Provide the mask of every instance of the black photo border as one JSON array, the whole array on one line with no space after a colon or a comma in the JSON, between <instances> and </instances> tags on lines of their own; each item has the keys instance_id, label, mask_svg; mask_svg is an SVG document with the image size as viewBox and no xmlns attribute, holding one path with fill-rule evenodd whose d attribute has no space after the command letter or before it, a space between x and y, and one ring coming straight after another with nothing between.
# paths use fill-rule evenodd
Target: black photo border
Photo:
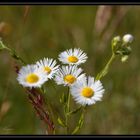
<instances>
[{"instance_id":1,"label":"black photo border","mask_svg":"<svg viewBox=\"0 0 140 140\"><path fill-rule=\"evenodd\" d=\"M86 1L82 0L80 3L80 0L47 0L14 0L0 0L0 7L4 5L37 5L59 5L57 6L64 5L97 5L136 5L140 5L140 0L84 0ZM136 138L140 138L140 134L138 135L105 135L31 135L33 134L29 135L23 134L22 135L18 134L19 135L14 134L14 135L9 134L1 135L0 133L0 138L26 138L44 138L48 139L49 138L56 138L60 139L67 138L73 138L73 139L77 138L81 139L81 138L85 139L90 138L108 138L106 139L112 138L110 139L119 138L132 138L132 139Z\"/></svg>"}]
</instances>

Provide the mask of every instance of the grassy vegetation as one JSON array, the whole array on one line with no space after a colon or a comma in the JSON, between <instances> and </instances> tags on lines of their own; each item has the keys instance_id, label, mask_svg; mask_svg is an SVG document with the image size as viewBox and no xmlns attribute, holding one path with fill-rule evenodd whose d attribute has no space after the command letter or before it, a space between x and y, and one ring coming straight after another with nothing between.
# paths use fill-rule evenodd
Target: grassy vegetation
<instances>
[{"instance_id":1,"label":"grassy vegetation","mask_svg":"<svg viewBox=\"0 0 140 140\"><path fill-rule=\"evenodd\" d=\"M140 33L139 29L140 15L140 6L108 6L107 8L99 6L73 6L51 6L47 5L43 6L4 6L0 5L0 36L4 42L6 44L11 48L15 49L25 61L31 64L44 57L51 57L57 59L58 55L60 52L70 48L79 47L88 54L88 61L84 64L82 66L85 70L87 74L95 76L102 68L110 57L111 53L110 43L112 38L117 35L121 35L122 36L127 33L131 33L134 37L134 41L132 45L132 53L127 63L121 63L120 58L115 61L108 75L102 79L102 81L106 91L103 98L102 102L98 102L94 105L88 108L84 125L79 134L139 134L140 126L140 85L140 55ZM6 51L0 52L0 104L0 134L44 134L44 125L36 116L31 104L28 102L27 97L22 87L18 83L16 79L17 76L14 69L15 62ZM57 93L53 91L52 83L46 84L48 91L46 96L50 98L52 104L61 112L61 108L57 108L59 105L59 95L66 89L61 86L57 87ZM63 130L60 128L57 133L63 134ZM71 122L75 121L76 116L74 116Z\"/></svg>"}]
</instances>

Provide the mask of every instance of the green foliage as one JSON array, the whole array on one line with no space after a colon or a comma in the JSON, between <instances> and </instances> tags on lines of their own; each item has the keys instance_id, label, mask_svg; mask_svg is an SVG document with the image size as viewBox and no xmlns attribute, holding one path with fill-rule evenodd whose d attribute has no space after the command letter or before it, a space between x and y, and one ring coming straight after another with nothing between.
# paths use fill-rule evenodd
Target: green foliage
<instances>
[{"instance_id":1,"label":"green foliage","mask_svg":"<svg viewBox=\"0 0 140 140\"><path fill-rule=\"evenodd\" d=\"M113 36L119 35L123 36L126 33L131 33L135 39L130 57L126 63L115 62L109 73L102 81L104 83L105 91L104 97L102 101L90 107L85 115L86 120L85 120L84 125L81 120L74 132L78 134L139 134L140 124L140 115L139 111L140 101L140 85L139 87L140 79L140 66L139 51L140 53L139 40L140 32L139 32L140 10L140 6L131 6L131 7L121 21L117 27L114 23L115 29L110 27L111 21L117 17L113 15L104 32L110 30L114 33L97 36L97 33L95 23L95 19L98 8L98 6L46 6L1 6L0 13L0 37L11 49L16 51L26 62L33 63L37 60L44 57L50 57L57 58L59 53L64 50L70 48L79 47L88 53L88 62L83 66L86 73L95 76L103 67L105 63L111 55L110 42ZM9 108L0 119L0 134L42 134L45 126L41 122L36 116L30 103L28 102L26 94L23 88L18 83L16 79L17 75L14 68L16 62L10 57L6 51L0 51L0 84L0 111L2 107L2 104L6 101L10 102ZM47 97L52 101L51 103L57 108L58 104L60 103L58 99L65 90L57 86L57 93L52 90L52 85L48 83ZM79 120L79 115L75 118L71 116L71 122ZM62 116L62 108L57 110ZM59 133L64 134L63 129L60 128ZM59 124L63 124L62 120L58 119ZM83 126L80 131L77 131L81 125ZM125 9L129 8L126 6L121 6ZM60 102L65 102L63 97Z\"/></svg>"}]
</instances>

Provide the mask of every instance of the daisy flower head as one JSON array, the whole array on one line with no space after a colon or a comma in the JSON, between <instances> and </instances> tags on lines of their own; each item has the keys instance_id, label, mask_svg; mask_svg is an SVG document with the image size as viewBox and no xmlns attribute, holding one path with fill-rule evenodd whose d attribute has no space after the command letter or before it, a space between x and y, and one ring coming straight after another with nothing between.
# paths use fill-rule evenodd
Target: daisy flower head
<instances>
[{"instance_id":1,"label":"daisy flower head","mask_svg":"<svg viewBox=\"0 0 140 140\"><path fill-rule=\"evenodd\" d=\"M31 87L29 88L36 87L41 87L41 85L45 83L48 79L46 76L46 73L44 72L39 68L38 67L37 65L26 65L28 66L23 66L19 71L17 79L19 83L20 84L25 87Z\"/></svg>"},{"instance_id":2,"label":"daisy flower head","mask_svg":"<svg viewBox=\"0 0 140 140\"><path fill-rule=\"evenodd\" d=\"M72 49L70 49L63 52L59 54L59 59L58 57L59 61L60 61L64 64L76 65L80 65L81 63L85 63L87 59L88 58L86 53L84 53L79 47L78 49L76 48Z\"/></svg>"},{"instance_id":3,"label":"daisy flower head","mask_svg":"<svg viewBox=\"0 0 140 140\"><path fill-rule=\"evenodd\" d=\"M85 74L81 74L83 70L81 68L77 68L77 66L73 66L69 65L70 66L61 66L63 67L58 69L60 70L56 73L55 78L55 82L59 85L63 84L65 86L70 86L74 84L79 78L80 80L80 78L85 76Z\"/></svg>"},{"instance_id":4,"label":"daisy flower head","mask_svg":"<svg viewBox=\"0 0 140 140\"><path fill-rule=\"evenodd\" d=\"M55 65L57 64L56 60L54 60L50 58L45 58L42 60L37 61L36 65L44 71L49 79L52 79L55 74L58 70L59 65Z\"/></svg>"},{"instance_id":5,"label":"daisy flower head","mask_svg":"<svg viewBox=\"0 0 140 140\"><path fill-rule=\"evenodd\" d=\"M96 101L100 101L103 95L104 91L102 84L99 80L97 81L95 81L94 77L90 77L90 76L88 77L83 77L79 80L77 80L77 82L72 86L71 87L71 93L73 97L76 102L82 105L91 105L96 103Z\"/></svg>"}]
</instances>

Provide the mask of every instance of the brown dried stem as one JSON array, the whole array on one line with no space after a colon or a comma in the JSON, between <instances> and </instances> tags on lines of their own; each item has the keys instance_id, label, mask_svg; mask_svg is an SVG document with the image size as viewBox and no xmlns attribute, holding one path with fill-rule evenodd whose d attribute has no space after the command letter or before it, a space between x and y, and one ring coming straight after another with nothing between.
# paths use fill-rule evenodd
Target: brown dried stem
<instances>
[{"instance_id":1,"label":"brown dried stem","mask_svg":"<svg viewBox=\"0 0 140 140\"><path fill-rule=\"evenodd\" d=\"M48 132L49 134L53 133L55 128L53 123L51 119L50 120L50 116L49 111L44 108L44 99L41 93L37 89L31 88L33 89L25 89L29 92L28 97L29 101L31 102L35 110L36 110L37 116L39 116L39 118L45 122L48 126Z\"/></svg>"},{"instance_id":2,"label":"brown dried stem","mask_svg":"<svg viewBox=\"0 0 140 140\"><path fill-rule=\"evenodd\" d=\"M33 106L35 110L38 117L48 125L48 134L54 134L55 127L53 122L50 117L49 111L44 107L45 103L45 102L44 98L42 94L38 89L32 88L33 89L26 88L26 90L29 94L28 93L28 98L30 102ZM15 70L17 74L19 71L19 69L17 65L15 65Z\"/></svg>"}]
</instances>

